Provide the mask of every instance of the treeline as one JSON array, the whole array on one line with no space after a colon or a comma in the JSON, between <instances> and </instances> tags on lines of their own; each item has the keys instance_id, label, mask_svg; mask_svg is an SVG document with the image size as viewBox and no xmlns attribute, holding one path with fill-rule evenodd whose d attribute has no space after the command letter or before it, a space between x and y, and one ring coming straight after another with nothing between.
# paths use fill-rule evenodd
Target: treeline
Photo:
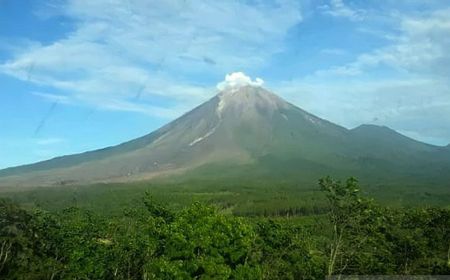
<instances>
[{"instance_id":1,"label":"treeline","mask_svg":"<svg viewBox=\"0 0 450 280\"><path fill-rule=\"evenodd\" d=\"M313 222L304 223L292 219L246 218L223 214L214 207L196 203L182 210L174 211L157 203L148 195L143 198L144 208L137 207L126 211L119 217L103 216L83 209L71 208L57 212L48 212L41 210L26 210L7 200L0 200L0 279L323 279L326 275L347 274L407 274L450 274L450 210L437 208L393 209L380 206L360 195L357 180L350 179L343 183L326 178L320 181L320 186L327 199L327 211Z\"/></svg>"},{"instance_id":2,"label":"treeline","mask_svg":"<svg viewBox=\"0 0 450 280\"><path fill-rule=\"evenodd\" d=\"M267 217L284 217L286 218L300 216L305 216L318 215L327 213L327 208L321 206L317 207L311 206L291 206L275 205L275 208L272 204L267 210L261 207L256 207L253 209L248 209L243 210L239 209L233 209L232 213L237 216L252 217L256 217L260 216Z\"/></svg>"}]
</instances>

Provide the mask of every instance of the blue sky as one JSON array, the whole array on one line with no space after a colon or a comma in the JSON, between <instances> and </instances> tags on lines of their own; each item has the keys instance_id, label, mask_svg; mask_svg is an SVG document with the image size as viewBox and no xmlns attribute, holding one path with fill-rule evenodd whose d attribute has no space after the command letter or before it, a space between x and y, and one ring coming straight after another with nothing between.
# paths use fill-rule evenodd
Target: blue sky
<instances>
[{"instance_id":1,"label":"blue sky","mask_svg":"<svg viewBox=\"0 0 450 280\"><path fill-rule=\"evenodd\" d=\"M54 0L32 1L0 0L0 168L38 161L54 157L113 145L148 133L210 98L218 92L216 87L228 72L242 71L253 78L262 77L265 86L289 101L312 113L349 128L365 123L386 125L416 139L438 145L447 145L450 141L450 5L448 0L373 0L273 1L251 0L232 1L172 0L164 1L142 0Z\"/></svg>"}]
</instances>

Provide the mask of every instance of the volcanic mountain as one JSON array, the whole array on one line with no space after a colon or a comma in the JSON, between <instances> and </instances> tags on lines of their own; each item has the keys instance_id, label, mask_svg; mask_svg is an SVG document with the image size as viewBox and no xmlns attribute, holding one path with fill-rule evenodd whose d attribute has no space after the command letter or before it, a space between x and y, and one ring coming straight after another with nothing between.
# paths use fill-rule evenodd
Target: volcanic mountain
<instances>
[{"instance_id":1,"label":"volcanic mountain","mask_svg":"<svg viewBox=\"0 0 450 280\"><path fill-rule=\"evenodd\" d=\"M258 85L243 85L226 88L211 99L163 127L147 135L116 146L84 153L60 157L38 163L0 170L0 186L85 184L101 182L145 180L165 176L229 179L233 177L248 180L255 178L273 180L289 180L308 183L326 175L343 176L355 176L372 183L395 183L405 179L416 184L448 184L450 177L450 149L422 143L404 136L389 128L372 125L363 125L350 130L315 116L289 103Z\"/></svg>"}]
</instances>

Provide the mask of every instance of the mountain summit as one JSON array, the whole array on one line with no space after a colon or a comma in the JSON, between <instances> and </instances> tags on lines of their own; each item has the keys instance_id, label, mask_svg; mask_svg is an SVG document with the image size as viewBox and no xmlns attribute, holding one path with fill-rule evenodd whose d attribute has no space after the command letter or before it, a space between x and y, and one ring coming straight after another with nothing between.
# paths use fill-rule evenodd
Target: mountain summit
<instances>
[{"instance_id":1,"label":"mountain summit","mask_svg":"<svg viewBox=\"0 0 450 280\"><path fill-rule=\"evenodd\" d=\"M218 85L220 91L216 96L170 123L147 135L116 146L75 155L65 156L34 164L0 170L0 185L50 185L83 184L99 182L146 180L163 175L171 175L195 177L224 178L228 176L245 179L257 178L280 179L308 183L326 175L358 176L368 180L387 182L403 178L412 177L424 182L446 180L450 171L450 151L410 139L388 128L371 125L365 125L349 130L315 116L289 103L262 87L263 80L252 81L241 73L227 75L225 82Z\"/></svg>"}]
</instances>

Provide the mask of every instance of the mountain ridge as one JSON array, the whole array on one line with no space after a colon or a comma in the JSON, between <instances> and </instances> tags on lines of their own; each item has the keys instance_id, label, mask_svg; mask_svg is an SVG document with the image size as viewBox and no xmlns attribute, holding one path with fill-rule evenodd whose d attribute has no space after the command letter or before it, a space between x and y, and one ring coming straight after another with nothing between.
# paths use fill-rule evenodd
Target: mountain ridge
<instances>
[{"instance_id":1,"label":"mountain ridge","mask_svg":"<svg viewBox=\"0 0 450 280\"><path fill-rule=\"evenodd\" d=\"M149 179L163 175L178 174L207 165L231 162L231 168L238 168L244 165L255 170L261 169L265 164L269 166L278 162L283 165L287 162L292 165L286 169L301 167L305 169L314 169L306 175L327 175L325 170L340 170L346 174L366 174L366 171L393 173L397 177L403 177L411 169L426 177L421 167L437 165L436 170L450 170L450 153L440 152L442 148L411 139L389 128L375 125L362 125L352 129L348 129L318 117L286 101L260 86L246 85L224 89L212 98L171 122L148 134L121 144L79 154L64 156L37 163L0 170L0 185L24 185L37 184L41 185L86 184L95 182L126 181ZM434 169L428 172L433 176L439 173ZM270 168L265 173L270 178ZM389 169L398 169L397 174Z\"/></svg>"}]
</instances>

